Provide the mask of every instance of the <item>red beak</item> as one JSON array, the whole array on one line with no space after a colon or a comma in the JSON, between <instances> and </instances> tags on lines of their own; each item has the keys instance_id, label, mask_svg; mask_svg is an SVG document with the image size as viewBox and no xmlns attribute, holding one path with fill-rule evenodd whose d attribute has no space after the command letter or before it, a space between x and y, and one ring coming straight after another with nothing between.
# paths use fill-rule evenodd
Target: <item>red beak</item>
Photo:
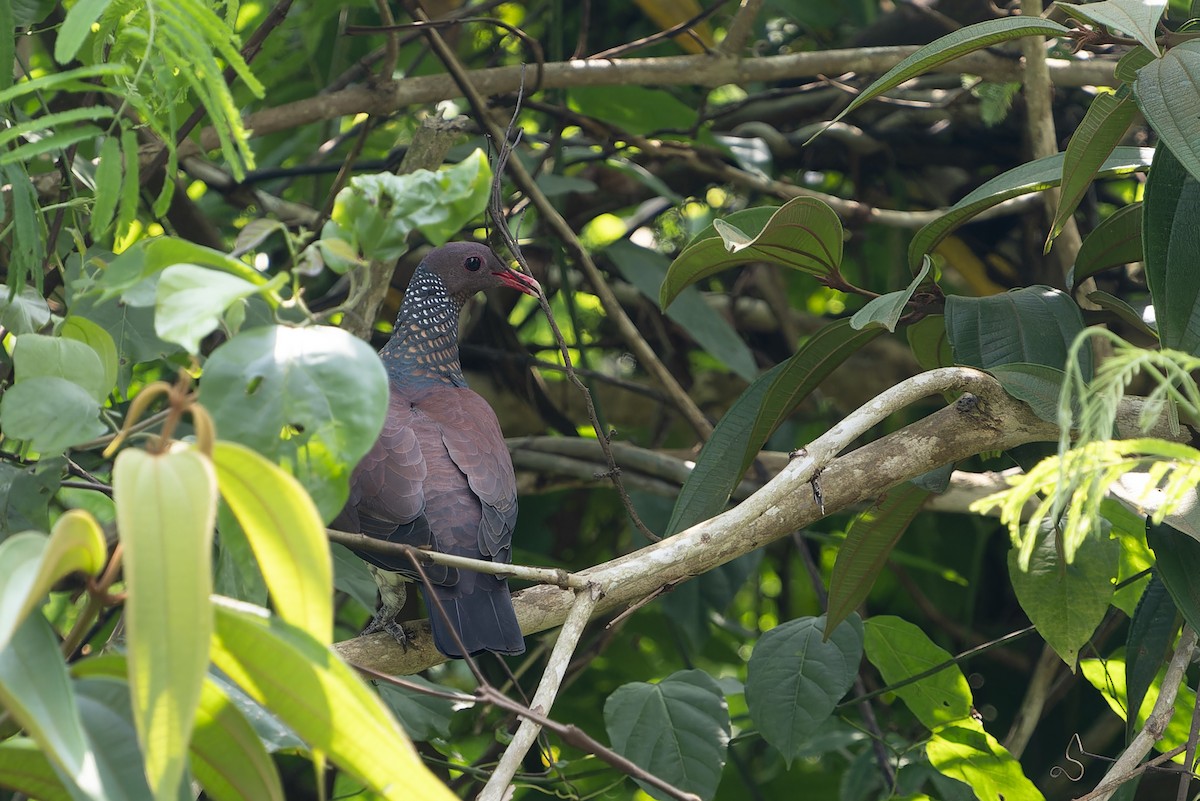
<instances>
[{"instance_id":1,"label":"red beak","mask_svg":"<svg viewBox=\"0 0 1200 801\"><path fill-rule=\"evenodd\" d=\"M503 284L525 294L538 297L542 294L540 285L532 276L510 269L493 273Z\"/></svg>"}]
</instances>

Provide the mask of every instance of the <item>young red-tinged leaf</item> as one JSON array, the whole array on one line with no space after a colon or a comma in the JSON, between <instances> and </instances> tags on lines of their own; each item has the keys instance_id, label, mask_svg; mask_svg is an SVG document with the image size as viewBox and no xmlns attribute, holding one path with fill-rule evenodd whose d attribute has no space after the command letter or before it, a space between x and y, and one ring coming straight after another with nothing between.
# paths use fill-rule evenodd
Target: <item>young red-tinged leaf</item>
<instances>
[{"instance_id":1,"label":"young red-tinged leaf","mask_svg":"<svg viewBox=\"0 0 1200 801\"><path fill-rule=\"evenodd\" d=\"M129 680L137 732L143 750L148 782L158 801L173 797L187 763L187 750L209 662L209 646L213 624L211 552L217 504L217 480L210 458L194 449L182 447L161 455L127 447L118 455L113 468L113 487L127 595L123 613L127 632Z\"/></svg>"},{"instance_id":2,"label":"young red-tinged leaf","mask_svg":"<svg viewBox=\"0 0 1200 801\"><path fill-rule=\"evenodd\" d=\"M278 614L326 645L332 641L332 565L328 541L320 515L310 496L295 478L251 449L233 442L219 441L214 445L213 458L221 494L240 524L252 548Z\"/></svg>"},{"instance_id":3,"label":"young red-tinged leaf","mask_svg":"<svg viewBox=\"0 0 1200 801\"><path fill-rule=\"evenodd\" d=\"M1120 543L1109 536L1110 524L1101 518L1096 530L1079 545L1070 564L1061 557L1054 527L1045 524L1039 530L1026 571L1018 566L1019 548L1010 549L1008 560L1010 580L1021 606L1044 639L1074 673L1079 651L1089 640L1109 608L1120 559Z\"/></svg>"},{"instance_id":4,"label":"young red-tinged leaf","mask_svg":"<svg viewBox=\"0 0 1200 801\"><path fill-rule=\"evenodd\" d=\"M453 801L454 797L425 766L401 728L378 697L335 653L305 632L269 614L266 610L226 599L216 599L216 626L212 643L212 662L254 700L267 707L315 751L325 755L388 800Z\"/></svg>"},{"instance_id":5,"label":"young red-tinged leaf","mask_svg":"<svg viewBox=\"0 0 1200 801\"><path fill-rule=\"evenodd\" d=\"M964 55L1006 41L1029 36L1061 36L1069 30L1063 25L1044 19L1015 16L1009 16L964 27L938 39L914 52L861 92L832 122L837 122L858 107L907 81Z\"/></svg>"},{"instance_id":6,"label":"young red-tinged leaf","mask_svg":"<svg viewBox=\"0 0 1200 801\"><path fill-rule=\"evenodd\" d=\"M829 276L835 274L841 262L843 249L843 230L839 218L826 204L814 198L798 197L776 209L759 233L741 227L732 235L729 222L724 226L725 236L698 237L689 244L671 264L659 292L660 307L666 309L684 288L735 265L753 261L764 261L781 265L815 276Z\"/></svg>"},{"instance_id":7,"label":"young red-tinged leaf","mask_svg":"<svg viewBox=\"0 0 1200 801\"><path fill-rule=\"evenodd\" d=\"M853 615L826 635L826 617L805 617L786 622L763 634L755 646L748 664L745 697L751 717L766 741L778 750L789 764L794 759L812 735L816 734L832 714L835 707L853 684L863 652L863 624L857 615Z\"/></svg>"},{"instance_id":8,"label":"young red-tinged leaf","mask_svg":"<svg viewBox=\"0 0 1200 801\"><path fill-rule=\"evenodd\" d=\"M835 627L848 617L866 598L895 546L931 493L910 483L905 483L891 489L871 507L856 517L850 526L844 542L839 549L830 580L827 614L831 627Z\"/></svg>"},{"instance_id":9,"label":"young red-tinged leaf","mask_svg":"<svg viewBox=\"0 0 1200 801\"><path fill-rule=\"evenodd\" d=\"M1043 249L1048 252L1092 184L1097 171L1127 131L1136 113L1136 107L1128 87L1123 86L1115 93L1101 93L1094 98L1083 119L1068 143L1064 158L1060 197L1051 229Z\"/></svg>"},{"instance_id":10,"label":"young red-tinged leaf","mask_svg":"<svg viewBox=\"0 0 1200 801\"><path fill-rule=\"evenodd\" d=\"M604 706L604 721L614 750L650 773L685 791L694 793L706 801L715 795L725 762L730 733L730 718L724 694L715 680L702 670L678 671L655 684L636 682L623 685L608 697ZM654 787L639 781L644 792L662 801L671 797Z\"/></svg>"}]
</instances>

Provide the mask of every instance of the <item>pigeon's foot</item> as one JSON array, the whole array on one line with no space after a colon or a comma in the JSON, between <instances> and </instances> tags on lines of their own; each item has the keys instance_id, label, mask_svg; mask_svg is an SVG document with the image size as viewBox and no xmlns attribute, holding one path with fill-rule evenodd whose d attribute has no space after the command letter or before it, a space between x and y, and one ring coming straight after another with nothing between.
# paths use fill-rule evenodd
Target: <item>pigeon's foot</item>
<instances>
[{"instance_id":1,"label":"pigeon's foot","mask_svg":"<svg viewBox=\"0 0 1200 801\"><path fill-rule=\"evenodd\" d=\"M388 632L402 647L406 650L411 640L409 635L395 617L398 610L385 608L378 610L362 633L364 636L382 631Z\"/></svg>"}]
</instances>

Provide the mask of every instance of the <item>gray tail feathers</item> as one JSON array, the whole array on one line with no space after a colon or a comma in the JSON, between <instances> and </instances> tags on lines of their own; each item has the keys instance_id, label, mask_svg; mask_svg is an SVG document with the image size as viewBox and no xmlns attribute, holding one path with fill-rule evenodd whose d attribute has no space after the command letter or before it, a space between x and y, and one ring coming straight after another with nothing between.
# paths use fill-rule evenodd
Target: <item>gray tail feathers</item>
<instances>
[{"instance_id":1,"label":"gray tail feathers","mask_svg":"<svg viewBox=\"0 0 1200 801\"><path fill-rule=\"evenodd\" d=\"M442 653L453 658L462 658L462 645L471 656L487 651L499 654L518 655L525 651L524 639L516 618L506 580L461 569L458 584L450 586L431 585L438 603L432 601L427 604L431 622L435 647Z\"/></svg>"}]
</instances>

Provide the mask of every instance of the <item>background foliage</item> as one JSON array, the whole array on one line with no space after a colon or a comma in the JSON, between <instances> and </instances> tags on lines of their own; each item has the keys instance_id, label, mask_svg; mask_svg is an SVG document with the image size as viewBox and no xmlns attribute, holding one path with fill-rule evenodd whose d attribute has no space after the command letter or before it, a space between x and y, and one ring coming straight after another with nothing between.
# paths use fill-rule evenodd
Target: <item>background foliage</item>
<instances>
[{"instance_id":1,"label":"background foliage","mask_svg":"<svg viewBox=\"0 0 1200 801\"><path fill-rule=\"evenodd\" d=\"M1117 778L1124 798L1160 798L1181 780L1156 768L1131 774L1150 748L1151 717L1166 726L1158 752L1195 763L1194 683L1184 671L1200 619L1196 527L1178 507L1199 480L1195 450L1200 172L1195 26L1187 2L1014 3L638 2L633 3L136 0L13 0L0 14L0 184L0 329L0 735L0 790L42 799L205 798L473 798L494 771L553 651L548 587L517 597L530 652L482 671L359 633L376 600L363 564L322 529L344 503L347 477L382 425L387 381L373 352L386 338L406 279L429 245L499 233L485 215L503 129L514 116L521 135L497 200L564 338L532 299L500 293L469 306L462 353L471 384L496 406L519 472L522 505L513 562L590 572L606 595L574 651L541 741L516 776L517 794L665 798L683 791L702 798L1025 799L1076 797ZM839 484L838 451L878 443L871 468ZM904 431L950 399L945 424L917 443ZM350 665L391 674L428 668L425 677L371 686ZM913 403L910 377L952 364L988 372L941 371ZM595 401L591 414L563 356Z\"/></svg>"}]
</instances>

